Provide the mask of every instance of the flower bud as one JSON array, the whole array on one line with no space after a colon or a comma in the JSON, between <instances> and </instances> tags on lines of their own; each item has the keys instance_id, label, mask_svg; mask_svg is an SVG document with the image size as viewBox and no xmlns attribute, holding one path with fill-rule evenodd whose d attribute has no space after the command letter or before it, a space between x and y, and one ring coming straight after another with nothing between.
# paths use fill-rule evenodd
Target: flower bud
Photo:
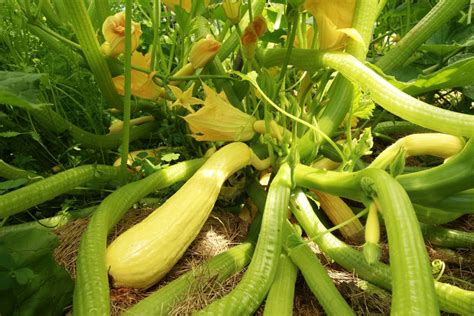
<instances>
[{"instance_id":1,"label":"flower bud","mask_svg":"<svg viewBox=\"0 0 474 316\"><path fill-rule=\"evenodd\" d=\"M120 12L112 16L107 17L102 26L102 32L106 42L102 43L101 49L104 54L112 57L116 57L125 51L125 12ZM142 33L141 28L139 23L132 21L132 35L131 42L132 52L136 49L140 37Z\"/></svg>"},{"instance_id":2,"label":"flower bud","mask_svg":"<svg viewBox=\"0 0 474 316\"><path fill-rule=\"evenodd\" d=\"M223 0L222 4L225 14L230 21L234 24L235 24L239 23L240 19L240 12L241 0Z\"/></svg>"},{"instance_id":3,"label":"flower bud","mask_svg":"<svg viewBox=\"0 0 474 316\"><path fill-rule=\"evenodd\" d=\"M215 56L220 48L221 43L215 40L212 36L208 35L205 39L200 40L193 45L190 52L189 57L190 62L195 69L202 68Z\"/></svg>"}]
</instances>

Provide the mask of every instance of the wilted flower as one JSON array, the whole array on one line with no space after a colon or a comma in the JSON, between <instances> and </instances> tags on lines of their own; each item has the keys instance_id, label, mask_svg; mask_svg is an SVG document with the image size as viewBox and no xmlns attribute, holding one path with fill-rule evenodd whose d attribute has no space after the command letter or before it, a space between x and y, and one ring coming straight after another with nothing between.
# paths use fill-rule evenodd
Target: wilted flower
<instances>
[{"instance_id":1,"label":"wilted flower","mask_svg":"<svg viewBox=\"0 0 474 316\"><path fill-rule=\"evenodd\" d=\"M253 125L255 118L241 111L229 104L227 100L203 83L204 90L206 97L203 107L195 113L190 114L184 117L192 132L195 139L199 141L243 141L250 140L254 135Z\"/></svg>"},{"instance_id":2,"label":"wilted flower","mask_svg":"<svg viewBox=\"0 0 474 316\"><path fill-rule=\"evenodd\" d=\"M104 37L106 41L102 44L101 49L104 54L112 57L116 57L125 51L125 12L120 12L112 16L107 17L102 26L102 32ZM141 29L140 24L132 21L132 52L136 49L140 36L142 33Z\"/></svg>"},{"instance_id":3,"label":"wilted flower","mask_svg":"<svg viewBox=\"0 0 474 316\"><path fill-rule=\"evenodd\" d=\"M358 41L361 41L360 35L356 30L351 28L352 24L353 15L355 7L355 0L334 0L330 1L322 0L306 0L304 6L315 18L317 22L319 31L318 36L320 49L327 49L336 50L343 47L347 38L346 35Z\"/></svg>"},{"instance_id":4,"label":"wilted flower","mask_svg":"<svg viewBox=\"0 0 474 316\"><path fill-rule=\"evenodd\" d=\"M230 21L234 24L237 24L240 20L240 12L241 0L223 0L222 4L225 14Z\"/></svg>"},{"instance_id":5,"label":"wilted flower","mask_svg":"<svg viewBox=\"0 0 474 316\"><path fill-rule=\"evenodd\" d=\"M192 47L190 51L189 58L190 62L195 69L202 68L215 56L221 47L221 43L217 41L209 34L207 37L196 42Z\"/></svg>"},{"instance_id":6,"label":"wilted flower","mask_svg":"<svg viewBox=\"0 0 474 316\"><path fill-rule=\"evenodd\" d=\"M132 95L146 99L155 100L161 96L165 94L164 88L160 87L153 82L153 79L155 72L148 74L144 72L133 69L131 71L131 91ZM132 56L132 65L136 67L147 69L150 67L151 55L150 53L143 55L138 52L134 52ZM123 96L125 94L124 87L125 79L124 74L113 78L113 82L117 90L118 94Z\"/></svg>"},{"instance_id":7,"label":"wilted flower","mask_svg":"<svg viewBox=\"0 0 474 316\"><path fill-rule=\"evenodd\" d=\"M253 22L248 25L245 29L241 37L242 52L245 58L249 59L253 59L254 56L258 38L266 32L267 28L266 23L263 17L260 16L255 18Z\"/></svg>"}]
</instances>

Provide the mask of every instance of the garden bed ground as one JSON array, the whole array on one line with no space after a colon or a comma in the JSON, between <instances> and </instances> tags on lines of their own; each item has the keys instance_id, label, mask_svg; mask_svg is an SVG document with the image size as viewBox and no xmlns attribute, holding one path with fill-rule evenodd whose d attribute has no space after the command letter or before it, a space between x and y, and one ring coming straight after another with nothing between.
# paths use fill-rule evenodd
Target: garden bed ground
<instances>
[{"instance_id":1,"label":"garden bed ground","mask_svg":"<svg viewBox=\"0 0 474 316\"><path fill-rule=\"evenodd\" d=\"M229 212L215 212L210 217L198 237L187 251L184 256L170 272L167 277L157 285L147 290L141 290L125 288L111 289L111 309L113 316L119 314L167 283L213 256L244 240L249 225L237 215ZM390 293L358 278L353 274L346 271L321 253L315 244L311 244L312 248L321 260L339 290L359 315L379 314L388 315L390 304ZM472 286L474 282L474 271L473 267L474 257L471 251L441 249L428 246L428 250L432 260L440 259L446 262L446 269L441 280L470 290L474 290ZM203 285L187 295L187 299L177 304L170 315L188 315L206 305L211 301L229 292L240 280L242 273L235 275L222 284L215 284L206 279L199 283ZM72 222L56 230L61 242L55 253L56 260L75 278L75 261L81 237L88 223L88 219L80 219ZM294 315L325 315L323 310L300 275L297 280L294 304ZM117 226L110 239L114 238L126 229L140 221L151 212L154 208L140 208L131 210L127 215ZM472 230L474 226L474 215L462 217L451 225L459 230ZM388 256L388 250L384 245L382 259L387 262ZM256 314L263 315L263 304Z\"/></svg>"}]
</instances>

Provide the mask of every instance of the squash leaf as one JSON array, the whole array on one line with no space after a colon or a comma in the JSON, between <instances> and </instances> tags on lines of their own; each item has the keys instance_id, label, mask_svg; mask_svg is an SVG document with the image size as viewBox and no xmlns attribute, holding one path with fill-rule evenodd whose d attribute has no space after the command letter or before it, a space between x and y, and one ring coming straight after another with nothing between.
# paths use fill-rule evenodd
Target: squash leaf
<instances>
[{"instance_id":1,"label":"squash leaf","mask_svg":"<svg viewBox=\"0 0 474 316\"><path fill-rule=\"evenodd\" d=\"M63 315L64 308L71 303L73 290L73 283L67 272L57 264L53 258L52 253L58 242L56 235L49 231L34 228L26 231L9 232L0 237L0 315Z\"/></svg>"},{"instance_id":2,"label":"squash leaf","mask_svg":"<svg viewBox=\"0 0 474 316\"><path fill-rule=\"evenodd\" d=\"M39 100L40 90L41 83L46 79L47 74L35 74L16 72L0 71L0 104L7 104L21 107L28 110L40 109L46 105Z\"/></svg>"},{"instance_id":3,"label":"squash leaf","mask_svg":"<svg viewBox=\"0 0 474 316\"><path fill-rule=\"evenodd\" d=\"M474 56L472 56L455 62L439 70L428 75L419 75L416 79L406 82L398 81L395 77L384 74L380 69L370 63L366 64L370 67L390 83L398 88L411 95L418 95L429 91L457 87L462 87L474 84Z\"/></svg>"}]
</instances>

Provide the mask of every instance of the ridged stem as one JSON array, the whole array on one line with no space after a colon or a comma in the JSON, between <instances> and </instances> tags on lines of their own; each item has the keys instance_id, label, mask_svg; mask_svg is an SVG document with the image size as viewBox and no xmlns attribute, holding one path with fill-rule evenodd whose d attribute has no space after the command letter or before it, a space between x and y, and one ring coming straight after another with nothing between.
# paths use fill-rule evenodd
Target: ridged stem
<instances>
[{"instance_id":1,"label":"ridged stem","mask_svg":"<svg viewBox=\"0 0 474 316\"><path fill-rule=\"evenodd\" d=\"M260 305L267 294L277 269L278 259L280 255L282 246L282 225L287 212L291 184L290 175L290 168L287 164L283 164L271 184L264 210L260 232L255 251L251 262L241 281L229 294L207 306L206 308L197 313L197 315L231 315L252 314Z\"/></svg>"},{"instance_id":2,"label":"ridged stem","mask_svg":"<svg viewBox=\"0 0 474 316\"><path fill-rule=\"evenodd\" d=\"M110 107L122 107L122 102L118 94L112 81L112 77L106 61L100 51L99 46L95 32L89 17L83 0L73 0L67 1L63 0L65 9L71 22L72 27L77 37L90 68L96 80L98 86L107 102Z\"/></svg>"},{"instance_id":3,"label":"ridged stem","mask_svg":"<svg viewBox=\"0 0 474 316\"><path fill-rule=\"evenodd\" d=\"M397 45L390 50L381 58L377 61L376 65L383 71L389 73L396 68L402 67L404 64L423 43L433 35L437 30L446 25L446 23L459 13L459 11L470 1L466 0L440 0L425 17L422 18L400 41Z\"/></svg>"},{"instance_id":4,"label":"ridged stem","mask_svg":"<svg viewBox=\"0 0 474 316\"><path fill-rule=\"evenodd\" d=\"M120 168L121 172L122 183L126 183L128 171L127 164L129 151L130 133L131 102L131 86L132 82L131 73L132 39L131 37L132 9L132 0L126 0L125 7L125 41L124 64L124 90L125 90L123 102L123 118L122 139L122 143L120 148L121 160ZM102 3L99 0L97 4ZM107 5L108 7L108 0Z\"/></svg>"},{"instance_id":5,"label":"ridged stem","mask_svg":"<svg viewBox=\"0 0 474 316\"><path fill-rule=\"evenodd\" d=\"M7 193L0 196L0 218L10 216L24 211L31 207L52 199L73 189L78 186L88 183L96 178L109 179L113 178L117 176L117 169L111 166L99 165L86 165L73 168L16 190Z\"/></svg>"},{"instance_id":6,"label":"ridged stem","mask_svg":"<svg viewBox=\"0 0 474 316\"><path fill-rule=\"evenodd\" d=\"M264 316L271 316L275 315L286 316L293 316L293 305L296 277L297 277L298 269L285 253L281 253L279 259L277 271L266 299L265 301Z\"/></svg>"},{"instance_id":7,"label":"ridged stem","mask_svg":"<svg viewBox=\"0 0 474 316\"><path fill-rule=\"evenodd\" d=\"M307 198L303 195L296 200L298 208L292 209L294 215L302 226L305 232L316 242L323 252L329 256L348 271L354 271L359 277L388 290L392 290L392 279L389 266L379 262L369 265L366 261L363 254L343 242L327 231L327 229L315 214ZM439 282L435 282L435 287L441 309L444 311L461 314L470 314L474 313L474 292L461 289L455 286Z\"/></svg>"}]
</instances>

